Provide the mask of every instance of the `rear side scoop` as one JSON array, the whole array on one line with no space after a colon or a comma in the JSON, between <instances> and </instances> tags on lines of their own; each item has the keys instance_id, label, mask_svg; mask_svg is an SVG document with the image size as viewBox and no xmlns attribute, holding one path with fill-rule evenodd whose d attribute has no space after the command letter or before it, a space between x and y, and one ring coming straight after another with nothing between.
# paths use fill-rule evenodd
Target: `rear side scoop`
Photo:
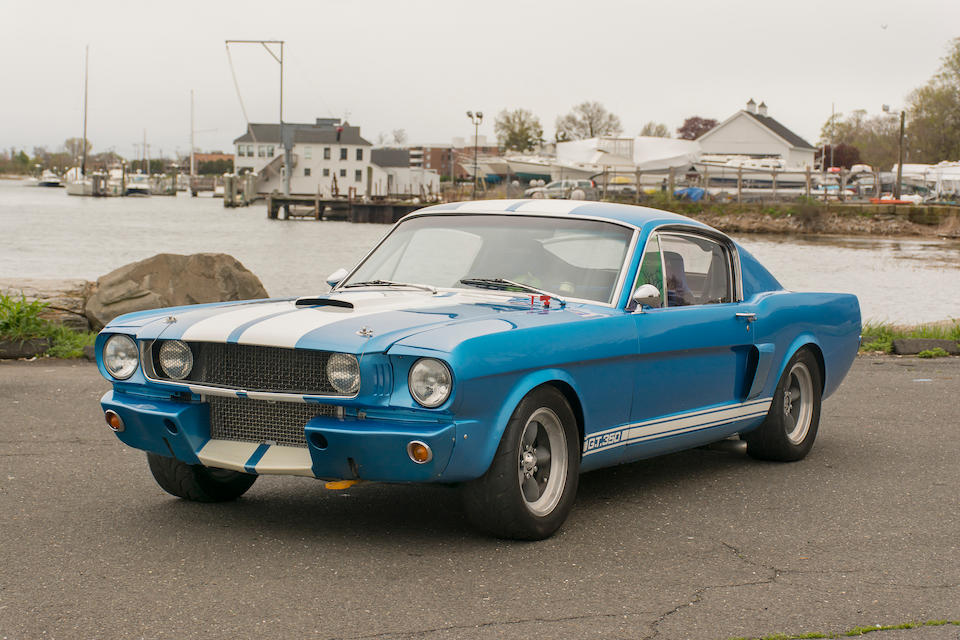
<instances>
[{"instance_id":1,"label":"rear side scoop","mask_svg":"<svg viewBox=\"0 0 960 640\"><path fill-rule=\"evenodd\" d=\"M314 306L328 306L351 309L354 309L354 304L349 301L331 298L319 297L304 297L296 300L295 306L299 307Z\"/></svg>"}]
</instances>

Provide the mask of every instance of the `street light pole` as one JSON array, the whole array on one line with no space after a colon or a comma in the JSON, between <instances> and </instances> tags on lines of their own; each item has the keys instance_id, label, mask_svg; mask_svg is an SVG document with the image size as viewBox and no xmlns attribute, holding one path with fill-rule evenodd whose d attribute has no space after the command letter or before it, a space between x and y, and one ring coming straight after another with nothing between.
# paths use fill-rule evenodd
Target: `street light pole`
<instances>
[{"instance_id":1,"label":"street light pole","mask_svg":"<svg viewBox=\"0 0 960 640\"><path fill-rule=\"evenodd\" d=\"M478 129L483 117L482 112L477 111L475 115L472 111L467 111L467 116L475 126L474 149L474 176L473 193L472 198L476 200L476 196L478 177Z\"/></svg>"}]
</instances>

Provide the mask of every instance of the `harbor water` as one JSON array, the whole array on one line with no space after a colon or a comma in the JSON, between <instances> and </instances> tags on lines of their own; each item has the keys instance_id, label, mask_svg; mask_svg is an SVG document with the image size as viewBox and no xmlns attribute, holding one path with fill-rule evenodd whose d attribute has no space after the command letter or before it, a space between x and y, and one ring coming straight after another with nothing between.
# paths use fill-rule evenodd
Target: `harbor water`
<instances>
[{"instance_id":1,"label":"harbor water","mask_svg":"<svg viewBox=\"0 0 960 640\"><path fill-rule=\"evenodd\" d=\"M223 252L232 255L257 275L272 296L306 295L326 291L325 277L340 267L352 267L390 228L386 225L306 220L268 220L262 203L245 209L225 209L220 199L190 196L134 198L91 198L66 196L64 190L29 187L19 180L0 180L0 279L77 278L93 280L122 265L161 253ZM912 238L740 235L735 238L769 268L786 288L799 291L846 291L858 295L865 320L912 324L960 318L960 242Z\"/></svg>"}]
</instances>

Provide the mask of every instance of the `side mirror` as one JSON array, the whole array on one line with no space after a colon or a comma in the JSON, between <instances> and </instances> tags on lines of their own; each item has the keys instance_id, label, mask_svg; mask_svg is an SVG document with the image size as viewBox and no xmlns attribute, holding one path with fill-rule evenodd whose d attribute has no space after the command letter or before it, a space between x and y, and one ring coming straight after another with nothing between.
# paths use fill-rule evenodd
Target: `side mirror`
<instances>
[{"instance_id":1,"label":"side mirror","mask_svg":"<svg viewBox=\"0 0 960 640\"><path fill-rule=\"evenodd\" d=\"M659 290L653 284L643 284L635 290L632 297L632 301L636 304L636 308L641 311L645 307L660 307L660 301L661 299Z\"/></svg>"},{"instance_id":2,"label":"side mirror","mask_svg":"<svg viewBox=\"0 0 960 640\"><path fill-rule=\"evenodd\" d=\"M348 274L347 270L343 268L340 268L327 276L326 281L332 288L337 286Z\"/></svg>"}]
</instances>

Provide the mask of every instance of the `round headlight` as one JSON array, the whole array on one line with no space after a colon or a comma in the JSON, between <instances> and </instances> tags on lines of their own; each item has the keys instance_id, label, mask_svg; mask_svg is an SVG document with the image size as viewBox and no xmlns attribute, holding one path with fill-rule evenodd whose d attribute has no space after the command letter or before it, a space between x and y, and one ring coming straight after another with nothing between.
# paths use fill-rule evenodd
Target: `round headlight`
<instances>
[{"instance_id":1,"label":"round headlight","mask_svg":"<svg viewBox=\"0 0 960 640\"><path fill-rule=\"evenodd\" d=\"M162 370L167 377L177 380L181 380L187 377L191 372L194 362L193 354L189 346L184 342L177 340L163 341L160 347L158 357L159 363Z\"/></svg>"},{"instance_id":2,"label":"round headlight","mask_svg":"<svg viewBox=\"0 0 960 640\"><path fill-rule=\"evenodd\" d=\"M411 395L420 405L429 408L434 408L439 406L447 400L452 390L452 376L447 365L438 360L430 358L421 358L411 367L408 377L408 384Z\"/></svg>"},{"instance_id":3,"label":"round headlight","mask_svg":"<svg viewBox=\"0 0 960 640\"><path fill-rule=\"evenodd\" d=\"M356 357L350 354L336 353L330 355L326 367L327 377L330 383L339 393L347 395L356 393L360 386L360 374L359 365Z\"/></svg>"},{"instance_id":4,"label":"round headlight","mask_svg":"<svg viewBox=\"0 0 960 640\"><path fill-rule=\"evenodd\" d=\"M136 343L130 336L122 334L115 334L105 341L103 352L103 363L110 375L121 380L129 378L136 370L139 364L139 355Z\"/></svg>"}]
</instances>

